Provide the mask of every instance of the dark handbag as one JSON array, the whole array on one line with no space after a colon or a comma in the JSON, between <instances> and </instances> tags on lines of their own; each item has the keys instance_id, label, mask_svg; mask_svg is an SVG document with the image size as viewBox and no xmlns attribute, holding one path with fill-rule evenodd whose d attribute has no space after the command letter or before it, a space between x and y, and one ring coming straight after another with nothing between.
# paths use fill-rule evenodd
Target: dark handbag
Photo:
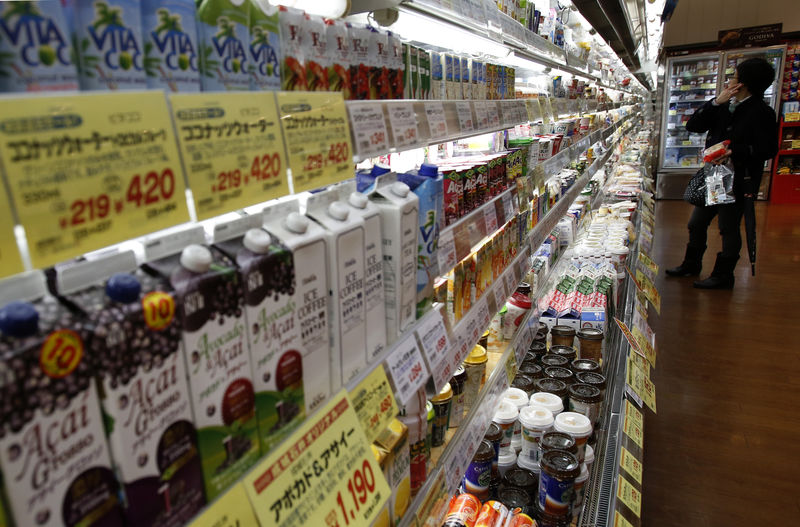
<instances>
[{"instance_id":1,"label":"dark handbag","mask_svg":"<svg viewBox=\"0 0 800 527\"><path fill-rule=\"evenodd\" d=\"M690 204L701 207L706 206L706 180L704 167L701 167L691 178L684 193L683 199Z\"/></svg>"}]
</instances>

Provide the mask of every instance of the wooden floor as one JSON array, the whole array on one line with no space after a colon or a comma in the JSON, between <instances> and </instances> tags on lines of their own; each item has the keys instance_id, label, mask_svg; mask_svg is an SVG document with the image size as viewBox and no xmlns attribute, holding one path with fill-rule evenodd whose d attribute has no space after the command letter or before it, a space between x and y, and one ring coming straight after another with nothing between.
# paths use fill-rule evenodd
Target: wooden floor
<instances>
[{"instance_id":1,"label":"wooden floor","mask_svg":"<svg viewBox=\"0 0 800 527\"><path fill-rule=\"evenodd\" d=\"M745 249L736 271L736 284L733 291L703 291L692 288L692 279L665 278L663 269L680 264L687 238L686 226L692 207L680 201L660 201L657 205L656 236L652 255L660 267L657 285L663 299L660 318L651 308L650 323L657 337L658 357L652 377L657 389L657 415L646 413L644 451L644 482L642 522L644 527L677 526L708 527L800 525L800 342L800 206L757 204L758 252L757 276L751 277ZM709 247L705 255L703 277L708 276L720 245L716 219L709 230Z\"/></svg>"}]
</instances>

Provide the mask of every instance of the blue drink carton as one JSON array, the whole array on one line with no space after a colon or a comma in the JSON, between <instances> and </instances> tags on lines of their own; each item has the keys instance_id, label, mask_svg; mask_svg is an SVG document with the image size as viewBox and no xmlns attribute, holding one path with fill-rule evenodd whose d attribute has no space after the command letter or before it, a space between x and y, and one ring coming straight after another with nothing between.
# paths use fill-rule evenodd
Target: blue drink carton
<instances>
[{"instance_id":1,"label":"blue drink carton","mask_svg":"<svg viewBox=\"0 0 800 527\"><path fill-rule=\"evenodd\" d=\"M196 9L194 0L143 0L142 5L142 16L144 48L145 55L144 64L148 87L164 89L173 92L200 92L200 82Z\"/></svg>"},{"instance_id":2,"label":"blue drink carton","mask_svg":"<svg viewBox=\"0 0 800 527\"><path fill-rule=\"evenodd\" d=\"M249 5L242 0L202 0L198 5L197 11L198 33L200 44L200 72L203 91L246 91L250 89L249 59L248 55L249 31Z\"/></svg>"}]
</instances>

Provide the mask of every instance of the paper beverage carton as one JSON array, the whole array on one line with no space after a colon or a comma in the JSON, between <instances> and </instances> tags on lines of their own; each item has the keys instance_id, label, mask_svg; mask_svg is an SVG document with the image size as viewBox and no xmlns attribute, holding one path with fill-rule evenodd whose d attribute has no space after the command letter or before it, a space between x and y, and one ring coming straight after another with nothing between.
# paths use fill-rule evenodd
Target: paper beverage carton
<instances>
[{"instance_id":1,"label":"paper beverage carton","mask_svg":"<svg viewBox=\"0 0 800 527\"><path fill-rule=\"evenodd\" d=\"M147 87L153 89L163 89L170 92L200 92L199 54L195 2L191 0L145 0L141 2L144 46L144 67L147 77Z\"/></svg>"},{"instance_id":2,"label":"paper beverage carton","mask_svg":"<svg viewBox=\"0 0 800 527\"><path fill-rule=\"evenodd\" d=\"M88 321L89 334L87 355L95 362L104 419L116 475L122 485L125 521L131 525L169 526L190 521L205 505L204 483L181 340L180 325L176 316L176 304L173 295L164 289L160 280L138 270L133 252L124 252L95 260L82 262L58 270L58 289L67 302L83 312Z\"/></svg>"},{"instance_id":3,"label":"paper beverage carton","mask_svg":"<svg viewBox=\"0 0 800 527\"><path fill-rule=\"evenodd\" d=\"M431 94L432 85L431 60L432 56L425 51L420 49L418 56L418 66L419 88L420 92L417 98L420 99L429 99L434 98Z\"/></svg>"},{"instance_id":4,"label":"paper beverage carton","mask_svg":"<svg viewBox=\"0 0 800 527\"><path fill-rule=\"evenodd\" d=\"M430 98L436 100L446 99L445 68L445 55L437 52L430 52L431 74L431 87Z\"/></svg>"},{"instance_id":5,"label":"paper beverage carton","mask_svg":"<svg viewBox=\"0 0 800 527\"><path fill-rule=\"evenodd\" d=\"M280 42L281 51L280 66L281 89L285 91L308 91L305 64L305 51L303 46L304 26L305 21L304 14L301 10L279 6Z\"/></svg>"},{"instance_id":6,"label":"paper beverage carton","mask_svg":"<svg viewBox=\"0 0 800 527\"><path fill-rule=\"evenodd\" d=\"M71 35L66 15L62 6L58 0L31 2L0 2L0 55L5 59L0 67L0 92L28 92L78 90L78 75L73 53Z\"/></svg>"},{"instance_id":7,"label":"paper beverage carton","mask_svg":"<svg viewBox=\"0 0 800 527\"><path fill-rule=\"evenodd\" d=\"M350 73L351 57L351 48L347 25L344 21L327 19L325 21L327 32L327 49L330 55L330 60L327 73L330 91L338 91L342 92L344 100L351 100L353 97Z\"/></svg>"},{"instance_id":8,"label":"paper beverage carton","mask_svg":"<svg viewBox=\"0 0 800 527\"><path fill-rule=\"evenodd\" d=\"M350 77L352 98L358 100L366 100L370 98L370 43L372 36L370 29L366 26L360 24L352 23L349 26L350 54Z\"/></svg>"},{"instance_id":9,"label":"paper beverage carton","mask_svg":"<svg viewBox=\"0 0 800 527\"><path fill-rule=\"evenodd\" d=\"M0 346L0 402L0 468L4 474L9 508L16 525L53 527L87 525L106 527L121 525L122 519L118 489L104 432L97 387L94 381L92 358L87 349L88 333L85 320L46 293L43 273L35 272L4 280L0 292Z\"/></svg>"},{"instance_id":10,"label":"paper beverage carton","mask_svg":"<svg viewBox=\"0 0 800 527\"><path fill-rule=\"evenodd\" d=\"M256 91L265 90L273 91L281 89L281 74L280 69L282 54L280 38L279 8L270 4L268 0L249 0L249 41L248 48L249 70L251 81L251 89Z\"/></svg>"},{"instance_id":11,"label":"paper beverage carton","mask_svg":"<svg viewBox=\"0 0 800 527\"><path fill-rule=\"evenodd\" d=\"M328 69L330 62L326 25L322 17L305 13L301 40L305 61L305 72L308 91L329 91Z\"/></svg>"},{"instance_id":12,"label":"paper beverage carton","mask_svg":"<svg viewBox=\"0 0 800 527\"><path fill-rule=\"evenodd\" d=\"M249 30L249 4L244 0L201 0L198 4L197 13L198 33L200 44L200 72L203 91L244 91L250 89L250 61L248 56Z\"/></svg>"},{"instance_id":13,"label":"paper beverage carton","mask_svg":"<svg viewBox=\"0 0 800 527\"><path fill-rule=\"evenodd\" d=\"M404 95L405 63L404 60L403 49L404 45L396 34L389 32L388 36L389 52L390 61L392 65L390 69L390 88L389 99L402 99Z\"/></svg>"}]
</instances>

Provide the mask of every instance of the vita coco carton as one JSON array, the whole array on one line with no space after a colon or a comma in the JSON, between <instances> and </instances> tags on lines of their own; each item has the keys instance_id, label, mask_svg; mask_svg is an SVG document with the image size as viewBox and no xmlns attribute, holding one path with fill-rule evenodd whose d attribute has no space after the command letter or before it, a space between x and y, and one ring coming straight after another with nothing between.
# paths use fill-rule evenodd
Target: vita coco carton
<instances>
[{"instance_id":1,"label":"vita coco carton","mask_svg":"<svg viewBox=\"0 0 800 527\"><path fill-rule=\"evenodd\" d=\"M174 296L164 290L159 279L138 270L135 256L129 251L57 268L58 290L65 300L80 309L89 321L88 355L95 363L95 374L99 385L105 425L117 477L123 487L125 521L131 525L172 526L190 521L205 505L204 483L182 347L180 325L176 316Z\"/></svg>"},{"instance_id":2,"label":"vita coco carton","mask_svg":"<svg viewBox=\"0 0 800 527\"><path fill-rule=\"evenodd\" d=\"M431 68L430 98L436 100L446 99L446 95L444 69L445 67L444 63L445 59L443 54L436 52L431 52L429 53Z\"/></svg>"},{"instance_id":3,"label":"vita coco carton","mask_svg":"<svg viewBox=\"0 0 800 527\"><path fill-rule=\"evenodd\" d=\"M0 2L0 55L3 59L0 65L0 92L27 92L73 90L78 89L77 69L74 60L70 30L62 5L58 0L32 2Z\"/></svg>"},{"instance_id":4,"label":"vita coco carton","mask_svg":"<svg viewBox=\"0 0 800 527\"><path fill-rule=\"evenodd\" d=\"M245 91L250 89L250 63L248 55L249 31L249 4L244 0L202 0L198 3L197 12L201 80L203 91Z\"/></svg>"},{"instance_id":5,"label":"vita coco carton","mask_svg":"<svg viewBox=\"0 0 800 527\"><path fill-rule=\"evenodd\" d=\"M276 238L261 228L262 218L259 213L216 225L214 236L215 246L237 264L244 289L244 308L249 349L253 371L253 381L261 451L267 453L300 424L305 417L305 406L303 386L303 372L302 343L296 305L293 298L295 285L293 253Z\"/></svg>"},{"instance_id":6,"label":"vita coco carton","mask_svg":"<svg viewBox=\"0 0 800 527\"><path fill-rule=\"evenodd\" d=\"M331 374L334 392L345 385L364 369L368 360L366 342L366 319L364 281L365 273L365 241L366 227L362 215L354 212L350 206L338 200L338 192L329 190L310 196L307 205L307 214L326 230L328 237L328 260L331 265L329 288L331 292L331 351L340 358L332 363ZM340 365L337 379L337 361Z\"/></svg>"},{"instance_id":7,"label":"vita coco carton","mask_svg":"<svg viewBox=\"0 0 800 527\"><path fill-rule=\"evenodd\" d=\"M378 177L375 190L370 194L370 198L378 207L381 213L384 269L384 286L386 298L387 342L392 343L416 321L416 276L418 219L419 199L406 184L399 182L395 173L389 173Z\"/></svg>"},{"instance_id":8,"label":"vita coco carton","mask_svg":"<svg viewBox=\"0 0 800 527\"><path fill-rule=\"evenodd\" d=\"M249 6L249 40L248 47L249 70L251 81L250 90L279 90L281 86L280 68L281 50L278 7L270 4L268 0L248 0Z\"/></svg>"},{"instance_id":9,"label":"vita coco carton","mask_svg":"<svg viewBox=\"0 0 800 527\"><path fill-rule=\"evenodd\" d=\"M144 62L145 55L142 34L141 2L130 0L109 0L105 1L85 0L67 0L66 4L72 8L73 31L78 59L79 82L81 90L126 90L147 88L147 83Z\"/></svg>"},{"instance_id":10,"label":"vita coco carton","mask_svg":"<svg viewBox=\"0 0 800 527\"><path fill-rule=\"evenodd\" d=\"M299 205L295 199L268 206L263 213L264 228L282 242L292 253L294 264L295 284L292 300L300 330L305 410L307 415L324 403L332 395L330 365L335 358L330 353L329 291L327 249L328 239L324 229L299 212Z\"/></svg>"},{"instance_id":11,"label":"vita coco carton","mask_svg":"<svg viewBox=\"0 0 800 527\"><path fill-rule=\"evenodd\" d=\"M346 202L354 212L362 216L365 223L365 275L364 288L367 332L366 336L367 356L370 362L378 358L386 346L385 296L383 278L383 256L380 212L375 204L369 201L367 195L356 191L356 183L352 181L338 187L341 201Z\"/></svg>"},{"instance_id":12,"label":"vita coco carton","mask_svg":"<svg viewBox=\"0 0 800 527\"><path fill-rule=\"evenodd\" d=\"M0 379L0 465L4 476L9 508L16 525L52 527L84 525L112 526L121 524L122 518L117 485L104 432L97 387L94 379L92 359L86 350L88 334L85 321L45 292L44 275L39 271L4 280L0 285Z\"/></svg>"},{"instance_id":13,"label":"vita coco carton","mask_svg":"<svg viewBox=\"0 0 800 527\"><path fill-rule=\"evenodd\" d=\"M243 310L244 293L240 276L232 260L216 248L199 244L205 240L201 226L183 232L184 236L171 234L148 241L145 245L145 271L161 280L162 284L175 298L177 316L180 322L195 425L198 431L198 444L202 463L207 499L211 501L239 479L260 457L252 369L246 334L246 323Z\"/></svg>"},{"instance_id":14,"label":"vita coco carton","mask_svg":"<svg viewBox=\"0 0 800 527\"><path fill-rule=\"evenodd\" d=\"M145 54L144 63L148 88L164 89L171 92L200 92L200 83L196 9L194 0L142 0L142 10L143 37Z\"/></svg>"}]
</instances>

